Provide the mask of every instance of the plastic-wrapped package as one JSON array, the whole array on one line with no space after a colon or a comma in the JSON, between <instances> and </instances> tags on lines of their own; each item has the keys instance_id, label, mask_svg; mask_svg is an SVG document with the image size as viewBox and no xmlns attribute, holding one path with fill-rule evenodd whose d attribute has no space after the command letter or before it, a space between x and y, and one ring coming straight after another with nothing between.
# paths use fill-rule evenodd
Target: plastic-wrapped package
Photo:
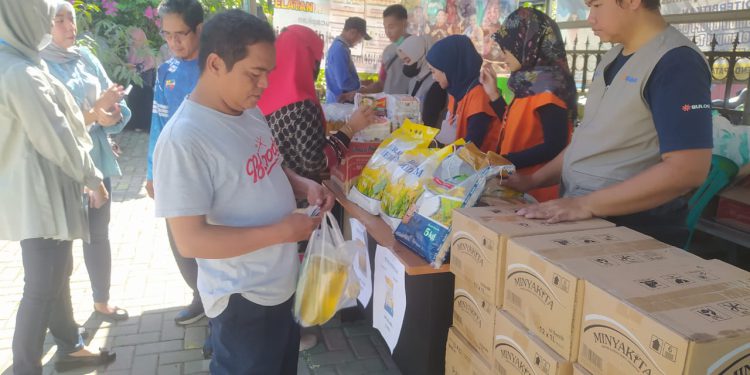
<instances>
[{"instance_id":1,"label":"plastic-wrapped package","mask_svg":"<svg viewBox=\"0 0 750 375\"><path fill-rule=\"evenodd\" d=\"M304 259L300 271L295 298L294 314L297 321L304 327L323 324L332 318L337 311L343 307L356 303L356 299L359 292L359 285L354 274L354 257L362 251L358 248L364 246L361 242L345 241L341 233L337 222L331 213L325 213L321 227L313 232L308 243Z\"/></svg>"},{"instance_id":2,"label":"plastic-wrapped package","mask_svg":"<svg viewBox=\"0 0 750 375\"><path fill-rule=\"evenodd\" d=\"M433 178L433 174L443 160L455 151L457 147L465 145L462 139L453 144L446 146L441 149L417 149L405 152L398 162L398 166L390 177L381 200L380 214L383 219L395 230L400 223L407 210L422 193L424 184Z\"/></svg>"},{"instance_id":3,"label":"plastic-wrapped package","mask_svg":"<svg viewBox=\"0 0 750 375\"><path fill-rule=\"evenodd\" d=\"M387 98L387 107L386 107L388 119L392 122L395 129L399 126L407 119L408 119L416 123L422 123L420 106L420 102L418 98L403 94L398 94L396 95L388 95Z\"/></svg>"},{"instance_id":4,"label":"plastic-wrapped package","mask_svg":"<svg viewBox=\"0 0 750 375\"><path fill-rule=\"evenodd\" d=\"M474 144L469 144L445 159L435 173L433 179L425 184L423 194L409 209L395 232L396 238L425 259L438 269L448 257L449 244L446 240L451 229L453 210L458 208L474 206L483 192L487 180L497 175L506 176L515 172L515 167L500 155L493 153L483 154Z\"/></svg>"},{"instance_id":5,"label":"plastic-wrapped package","mask_svg":"<svg viewBox=\"0 0 750 375\"><path fill-rule=\"evenodd\" d=\"M337 131L345 125L354 110L354 104L336 103L327 103L322 105L322 107L326 121L326 129L328 133Z\"/></svg>"},{"instance_id":6,"label":"plastic-wrapped package","mask_svg":"<svg viewBox=\"0 0 750 375\"><path fill-rule=\"evenodd\" d=\"M388 95L383 93L370 94L366 94L356 93L354 100L355 110L362 106L371 107L374 111L374 115L378 117L387 118L388 114L387 108L388 102Z\"/></svg>"},{"instance_id":7,"label":"plastic-wrapped package","mask_svg":"<svg viewBox=\"0 0 750 375\"><path fill-rule=\"evenodd\" d=\"M373 215L379 215L380 201L391 174L398 166L398 162L402 154L407 151L419 148L426 148L433 140L438 130L423 125L415 124L406 119L406 123L383 141L370 159L358 178L357 183L348 193L348 198L366 211Z\"/></svg>"},{"instance_id":8,"label":"plastic-wrapped package","mask_svg":"<svg viewBox=\"0 0 750 375\"><path fill-rule=\"evenodd\" d=\"M379 142L385 140L391 133L391 123L387 119L380 117L376 117L376 122L369 125L355 134L352 139L352 142L373 142L377 141Z\"/></svg>"}]
</instances>

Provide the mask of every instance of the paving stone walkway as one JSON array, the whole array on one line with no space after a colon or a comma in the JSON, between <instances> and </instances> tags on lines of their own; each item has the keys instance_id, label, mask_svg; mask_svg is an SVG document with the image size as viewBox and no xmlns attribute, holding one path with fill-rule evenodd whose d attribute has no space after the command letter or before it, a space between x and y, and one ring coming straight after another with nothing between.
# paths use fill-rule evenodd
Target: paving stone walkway
<instances>
[{"instance_id":1,"label":"paving stone walkway","mask_svg":"<svg viewBox=\"0 0 750 375\"><path fill-rule=\"evenodd\" d=\"M108 348L117 353L117 361L106 368L95 368L65 374L86 374L90 373L148 375L153 374L207 374L209 362L202 358L201 348L206 335L207 323L205 319L187 327L179 327L173 323L174 316L191 298L191 294L181 277L170 252L163 220L154 218L152 200L145 195L145 157L148 144L148 134L142 132L127 131L115 137L124 154L119 158L124 176L113 179L113 201L110 231L113 267L112 273L111 302L128 310L131 316L127 321L116 323L103 322L94 315L90 284L83 259L80 240L74 244L74 268L71 280L71 292L76 320L92 334L88 342L90 346ZM315 375L400 374L392 360L386 345L378 333L363 321L343 323L337 318L321 327L314 327L306 331L316 334L319 342L317 346L300 354L298 375ZM0 241L0 372L4 375L12 374L11 344L17 311L23 288L23 274L20 245L16 242ZM44 374L55 374L52 365L55 347L49 334L45 345Z\"/></svg>"}]
</instances>

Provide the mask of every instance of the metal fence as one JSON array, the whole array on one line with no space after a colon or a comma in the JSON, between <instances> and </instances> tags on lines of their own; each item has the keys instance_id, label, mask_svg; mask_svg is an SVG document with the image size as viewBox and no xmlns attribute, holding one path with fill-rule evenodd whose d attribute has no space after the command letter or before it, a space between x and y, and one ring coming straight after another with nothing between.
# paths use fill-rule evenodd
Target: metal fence
<instances>
[{"instance_id":1,"label":"metal fence","mask_svg":"<svg viewBox=\"0 0 750 375\"><path fill-rule=\"evenodd\" d=\"M717 42L714 34L711 44L711 50L704 52L710 66L712 75L712 106L725 116L729 118L732 123L750 125L750 96L748 92L750 88L750 51L737 51L740 36L737 32L731 51L716 51ZM568 62L577 85L579 95L586 96L595 69L601 60L602 56L612 45L601 43L591 43L588 38L583 44L583 49L573 49L567 51ZM577 36L572 45L579 46Z\"/></svg>"}]
</instances>

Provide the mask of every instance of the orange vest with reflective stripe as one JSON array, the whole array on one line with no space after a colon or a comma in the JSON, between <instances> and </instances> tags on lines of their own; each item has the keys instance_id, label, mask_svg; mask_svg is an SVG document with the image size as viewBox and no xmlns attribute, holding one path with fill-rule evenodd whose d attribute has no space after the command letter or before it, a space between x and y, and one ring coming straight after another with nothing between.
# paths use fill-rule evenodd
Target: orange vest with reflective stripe
<instances>
[{"instance_id":1,"label":"orange vest with reflective stripe","mask_svg":"<svg viewBox=\"0 0 750 375\"><path fill-rule=\"evenodd\" d=\"M505 154L522 151L538 145L544 142L543 128L540 117L536 110L544 105L553 104L562 108L567 109L566 103L550 91L523 98L515 98L506 111L498 153ZM534 190L529 193L541 202L559 198L559 185L548 187ZM521 174L526 175L532 174L544 166L544 164L538 164L516 171ZM565 143L569 143L572 132L572 123L568 122L568 138Z\"/></svg>"}]
</instances>

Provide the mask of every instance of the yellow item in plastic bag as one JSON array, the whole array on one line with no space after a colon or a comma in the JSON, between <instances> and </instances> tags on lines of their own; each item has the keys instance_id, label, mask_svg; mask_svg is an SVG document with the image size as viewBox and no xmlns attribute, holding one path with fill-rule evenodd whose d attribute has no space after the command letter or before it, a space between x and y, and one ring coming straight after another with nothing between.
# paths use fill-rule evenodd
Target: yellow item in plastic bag
<instances>
[{"instance_id":1,"label":"yellow item in plastic bag","mask_svg":"<svg viewBox=\"0 0 750 375\"><path fill-rule=\"evenodd\" d=\"M432 178L435 171L443 160L454 152L456 148L465 144L464 140L460 139L452 144L439 149L417 149L405 152L399 161L398 166L390 178L381 200L381 214L389 223L394 230L403 217L410 206L422 194L424 184Z\"/></svg>"},{"instance_id":2,"label":"yellow item in plastic bag","mask_svg":"<svg viewBox=\"0 0 750 375\"><path fill-rule=\"evenodd\" d=\"M311 259L310 267L301 282L303 286L303 290L300 309L300 322L305 326L319 325L324 323L331 319L336 312L349 275L349 270L347 265L319 255L314 255Z\"/></svg>"},{"instance_id":3,"label":"yellow item in plastic bag","mask_svg":"<svg viewBox=\"0 0 750 375\"><path fill-rule=\"evenodd\" d=\"M361 241L345 241L336 220L330 212L325 212L320 228L315 230L311 235L301 267L295 295L294 314L296 320L304 327L323 324L332 318L339 309L355 301L359 291L359 285L356 279L354 260L356 255L366 251Z\"/></svg>"},{"instance_id":4,"label":"yellow item in plastic bag","mask_svg":"<svg viewBox=\"0 0 750 375\"><path fill-rule=\"evenodd\" d=\"M349 192L349 199L370 213L376 216L379 212L380 201L390 176L397 167L400 157L409 150L426 148L432 141L440 130L423 125L416 124L407 119L403 125L382 142L360 174L356 186Z\"/></svg>"}]
</instances>

